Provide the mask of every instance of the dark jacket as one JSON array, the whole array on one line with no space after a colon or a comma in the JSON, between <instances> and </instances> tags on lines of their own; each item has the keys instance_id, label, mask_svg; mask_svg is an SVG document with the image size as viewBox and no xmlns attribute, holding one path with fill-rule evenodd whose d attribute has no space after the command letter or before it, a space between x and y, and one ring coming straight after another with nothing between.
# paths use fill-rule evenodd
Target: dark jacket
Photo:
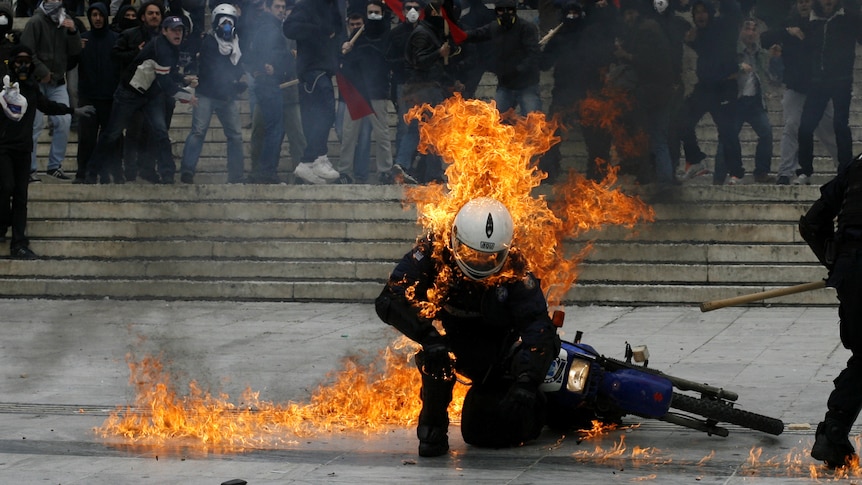
<instances>
[{"instance_id":1,"label":"dark jacket","mask_svg":"<svg viewBox=\"0 0 862 485\"><path fill-rule=\"evenodd\" d=\"M395 26L390 32L389 39L385 56L391 71L391 82L396 85L402 84L406 81L408 65L405 56L405 50L409 37L416 25L405 21Z\"/></svg>"},{"instance_id":2,"label":"dark jacket","mask_svg":"<svg viewBox=\"0 0 862 485\"><path fill-rule=\"evenodd\" d=\"M645 18L639 21L624 43L624 48L632 57L629 62L637 75L637 85L634 93L641 107L650 108L662 103L666 103L673 89L674 76L670 45L667 35L658 22L651 18Z\"/></svg>"},{"instance_id":3,"label":"dark jacket","mask_svg":"<svg viewBox=\"0 0 862 485\"><path fill-rule=\"evenodd\" d=\"M711 16L706 27L697 29L696 39L688 44L697 54L696 71L698 82L703 85L716 85L727 80L738 71L737 56L736 48L740 30L741 20L741 11L737 0L720 0L721 16L716 16L710 0L695 0L692 4L692 10L699 4L705 5Z\"/></svg>"},{"instance_id":4,"label":"dark jacket","mask_svg":"<svg viewBox=\"0 0 862 485\"><path fill-rule=\"evenodd\" d=\"M199 55L199 69L198 78L199 84L196 89L196 94L221 101L234 100L239 92L236 84L244 74L241 63L234 65L231 61L229 55L221 55L216 38L212 34L204 35Z\"/></svg>"},{"instance_id":5,"label":"dark jacket","mask_svg":"<svg viewBox=\"0 0 862 485\"><path fill-rule=\"evenodd\" d=\"M559 338L547 312L547 305L538 280L532 274L516 271L518 276L493 286L461 277L450 252L444 249L443 262L433 257L431 243L424 238L403 257L391 274L386 287L376 302L376 309L382 320L398 329L408 337L423 345L434 339L440 338L429 319L418 315L419 307L407 298L407 289L412 287L416 300L425 301L428 289L433 287L436 275L445 267L453 276L452 284L446 287L440 309L435 318L440 320L446 331L445 341L456 355L456 368L475 381L484 379L493 371L499 371L506 352L519 337L523 343L513 359L512 369L515 376L526 376L536 385L542 382L549 365L559 352ZM518 254L510 253L506 268L517 265Z\"/></svg>"},{"instance_id":6,"label":"dark jacket","mask_svg":"<svg viewBox=\"0 0 862 485\"><path fill-rule=\"evenodd\" d=\"M334 75L338 67L338 56L340 52L341 35L345 31L336 0L299 0L290 14L285 20L282 27L284 36L297 41L297 72L300 77L322 71L330 75Z\"/></svg>"},{"instance_id":7,"label":"dark jacket","mask_svg":"<svg viewBox=\"0 0 862 485\"><path fill-rule=\"evenodd\" d=\"M805 38L803 42L804 56L810 61L810 72L813 82L850 82L853 78L853 70L856 54L855 47L857 43L862 43L862 16L856 11L846 8L839 8L828 18L819 12L819 6L816 1L808 21L803 23L802 28Z\"/></svg>"},{"instance_id":8,"label":"dark jacket","mask_svg":"<svg viewBox=\"0 0 862 485\"><path fill-rule=\"evenodd\" d=\"M288 40L282 35L281 22L274 15L265 12L259 19L247 49L243 51L244 65L247 70L253 74L257 83L279 84L288 80L288 66L287 59L291 54L288 50ZM273 66L273 72L271 76L265 73L265 64Z\"/></svg>"},{"instance_id":9,"label":"dark jacket","mask_svg":"<svg viewBox=\"0 0 862 485\"><path fill-rule=\"evenodd\" d=\"M181 89L183 80L179 70L179 48L170 43L164 35L158 35L146 44L132 62L123 71L121 81L123 86L133 92L139 92L129 86L129 82L133 76L138 65L149 59L153 60L160 66L170 67L170 73L163 75L156 75L155 79L150 87L143 95L151 97L161 94L172 97Z\"/></svg>"},{"instance_id":10,"label":"dark jacket","mask_svg":"<svg viewBox=\"0 0 862 485\"><path fill-rule=\"evenodd\" d=\"M482 27L468 32L467 42L490 40L490 52L492 57L489 68L497 77L499 86L510 89L519 89L538 84L540 75L539 64L540 50L538 44L538 30L534 24L517 17L513 25L508 28L502 28L496 20Z\"/></svg>"},{"instance_id":11,"label":"dark jacket","mask_svg":"<svg viewBox=\"0 0 862 485\"><path fill-rule=\"evenodd\" d=\"M112 52L113 59L119 66L121 70L125 70L134 60L140 52L139 46L148 42L154 37L161 34L159 29L151 29L142 24L141 25L122 31ZM154 2L145 0L138 9L138 18L142 19L143 13L147 6Z\"/></svg>"},{"instance_id":12,"label":"dark jacket","mask_svg":"<svg viewBox=\"0 0 862 485\"><path fill-rule=\"evenodd\" d=\"M35 54L34 64L36 67L33 75L40 80L50 72L52 82L64 81L66 72L70 67L73 57L79 55L81 51L81 38L78 31L72 32L52 21L41 9L37 9L33 16L28 20L20 39L20 43L31 48Z\"/></svg>"},{"instance_id":13,"label":"dark jacket","mask_svg":"<svg viewBox=\"0 0 862 485\"><path fill-rule=\"evenodd\" d=\"M66 105L52 101L42 94L38 87L36 80L32 78L27 81L19 83L20 93L27 99L28 107L23 117L17 121L13 121L3 114L0 114L0 150L13 150L27 152L33 152L33 125L35 114L37 110L47 115L64 115L71 114L75 111Z\"/></svg>"},{"instance_id":14,"label":"dark jacket","mask_svg":"<svg viewBox=\"0 0 862 485\"><path fill-rule=\"evenodd\" d=\"M82 49L78 71L79 75L79 95L85 99L100 100L111 100L118 84L120 79L120 68L112 58L111 54L120 34L110 29L107 24L108 14L107 7L102 3L95 3L88 10L88 18L93 10L99 10L105 17L105 26L100 29L93 29L81 34L81 38L86 40L86 46Z\"/></svg>"},{"instance_id":15,"label":"dark jacket","mask_svg":"<svg viewBox=\"0 0 862 485\"><path fill-rule=\"evenodd\" d=\"M405 48L405 58L407 62L407 83L435 83L441 86L449 86L453 84L451 76L440 54L439 50L443 43L443 36L427 19L420 20L411 33Z\"/></svg>"},{"instance_id":16,"label":"dark jacket","mask_svg":"<svg viewBox=\"0 0 862 485\"><path fill-rule=\"evenodd\" d=\"M781 59L783 66L783 73L782 80L786 87L800 93L807 93L811 76L810 70L812 66L811 61L805 58L806 54L802 40L787 33L787 28L794 27L800 27L808 19L802 19L798 12L794 12L777 27L761 34L761 44L767 48L776 45L781 45Z\"/></svg>"},{"instance_id":17,"label":"dark jacket","mask_svg":"<svg viewBox=\"0 0 862 485\"><path fill-rule=\"evenodd\" d=\"M389 65L386 59L386 52L389 41L389 31L387 30L379 33L375 36L367 30L358 37L353 47L342 59L341 73L346 76L366 99L389 99Z\"/></svg>"}]
</instances>

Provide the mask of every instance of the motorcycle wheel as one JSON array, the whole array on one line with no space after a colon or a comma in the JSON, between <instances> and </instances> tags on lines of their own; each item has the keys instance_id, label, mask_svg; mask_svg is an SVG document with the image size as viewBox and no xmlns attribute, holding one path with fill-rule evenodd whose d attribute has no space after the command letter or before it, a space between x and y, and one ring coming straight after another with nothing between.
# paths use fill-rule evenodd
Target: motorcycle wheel
<instances>
[{"instance_id":1,"label":"motorcycle wheel","mask_svg":"<svg viewBox=\"0 0 862 485\"><path fill-rule=\"evenodd\" d=\"M671 401L671 408L702 416L709 419L732 424L774 435L780 435L784 429L784 423L778 419L734 408L724 401L701 399L674 392Z\"/></svg>"}]
</instances>

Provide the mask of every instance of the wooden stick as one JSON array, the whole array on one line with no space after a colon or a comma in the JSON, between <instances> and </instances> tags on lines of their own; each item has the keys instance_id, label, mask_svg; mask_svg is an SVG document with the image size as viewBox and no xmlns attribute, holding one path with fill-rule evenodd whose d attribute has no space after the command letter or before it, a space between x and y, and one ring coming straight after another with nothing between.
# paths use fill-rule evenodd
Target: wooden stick
<instances>
[{"instance_id":1,"label":"wooden stick","mask_svg":"<svg viewBox=\"0 0 862 485\"><path fill-rule=\"evenodd\" d=\"M365 26L363 25L364 26L360 27L348 42L348 48L342 48L342 54L346 54L353 46L357 40L358 38L364 31Z\"/></svg>"},{"instance_id":2,"label":"wooden stick","mask_svg":"<svg viewBox=\"0 0 862 485\"><path fill-rule=\"evenodd\" d=\"M556 33L562 28L564 24L560 22L560 24L552 29L544 36L538 42L539 46L543 46L547 44Z\"/></svg>"},{"instance_id":3,"label":"wooden stick","mask_svg":"<svg viewBox=\"0 0 862 485\"><path fill-rule=\"evenodd\" d=\"M284 82L279 85L279 89L283 89L300 84L298 79L294 79L294 80Z\"/></svg>"},{"instance_id":4,"label":"wooden stick","mask_svg":"<svg viewBox=\"0 0 862 485\"><path fill-rule=\"evenodd\" d=\"M760 300L778 297L824 288L826 284L825 280L818 280L812 282L781 288L770 290L719 300L710 301L701 303L700 308L701 312L706 312L726 307L748 303Z\"/></svg>"}]
</instances>

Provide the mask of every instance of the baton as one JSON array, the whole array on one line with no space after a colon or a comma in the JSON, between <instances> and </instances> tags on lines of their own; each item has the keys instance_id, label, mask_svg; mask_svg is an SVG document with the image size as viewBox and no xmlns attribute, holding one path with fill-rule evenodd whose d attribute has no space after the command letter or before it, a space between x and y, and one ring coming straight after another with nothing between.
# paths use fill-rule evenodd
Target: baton
<instances>
[{"instance_id":1,"label":"baton","mask_svg":"<svg viewBox=\"0 0 862 485\"><path fill-rule=\"evenodd\" d=\"M547 44L554 35L562 28L564 24L560 22L560 24L552 29L544 36L538 42L539 46L543 46Z\"/></svg>"}]
</instances>

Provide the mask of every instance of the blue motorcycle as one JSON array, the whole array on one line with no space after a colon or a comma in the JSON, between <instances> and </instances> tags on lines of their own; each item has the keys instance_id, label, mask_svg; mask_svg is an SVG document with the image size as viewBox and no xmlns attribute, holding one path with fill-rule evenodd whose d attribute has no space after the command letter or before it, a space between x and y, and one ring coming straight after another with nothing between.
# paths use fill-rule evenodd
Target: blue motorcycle
<instances>
[{"instance_id":1,"label":"blue motorcycle","mask_svg":"<svg viewBox=\"0 0 862 485\"><path fill-rule=\"evenodd\" d=\"M728 430L718 425L721 421L774 435L782 434L785 425L781 420L734 408L738 394L723 389L670 376L648 367L649 352L645 346L631 348L626 342L626 360L619 360L601 355L591 346L581 342L582 332L577 331L573 342L563 341L560 353L551 366L540 388L548 399L548 423L552 428L571 429L579 427L593 418L606 423L619 422L624 415L633 415L667 422L724 437L728 436ZM694 396L677 391L686 391L700 395Z\"/></svg>"}]
</instances>

